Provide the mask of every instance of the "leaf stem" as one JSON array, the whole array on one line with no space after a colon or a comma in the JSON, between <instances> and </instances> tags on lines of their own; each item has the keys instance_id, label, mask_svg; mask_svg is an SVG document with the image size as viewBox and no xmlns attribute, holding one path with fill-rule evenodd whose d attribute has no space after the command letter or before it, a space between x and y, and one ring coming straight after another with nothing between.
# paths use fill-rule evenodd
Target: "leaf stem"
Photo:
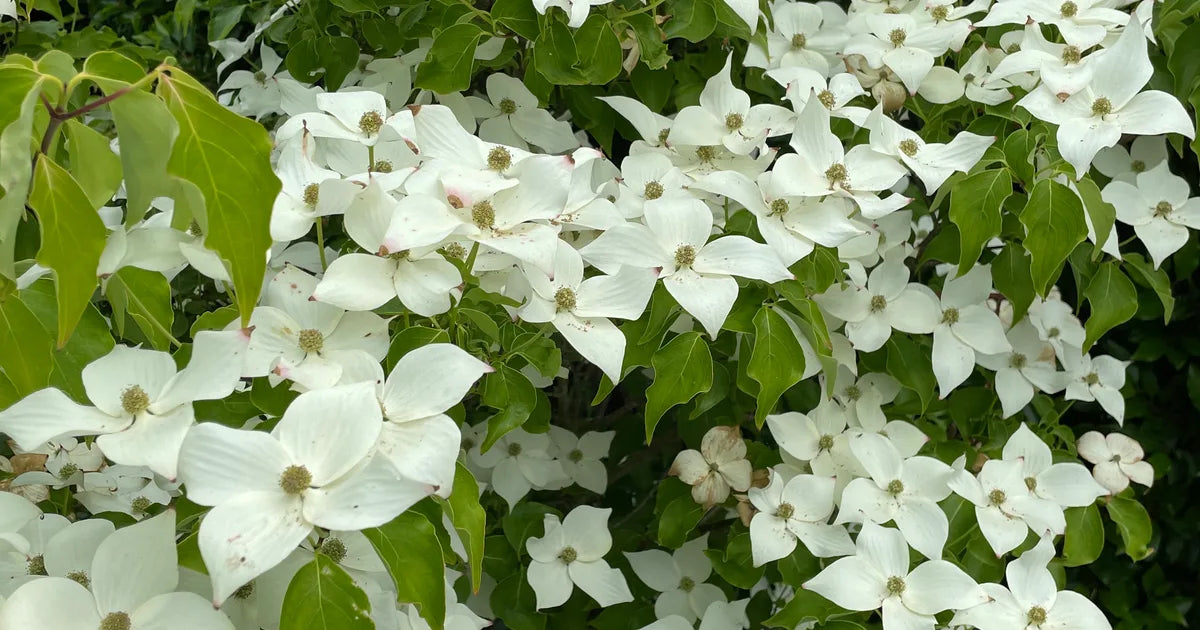
<instances>
[{"instance_id":1,"label":"leaf stem","mask_svg":"<svg viewBox=\"0 0 1200 630\"><path fill-rule=\"evenodd\" d=\"M317 239L319 258L323 273L327 268L328 266L326 258L322 217L318 216L315 221L316 225Z\"/></svg>"}]
</instances>

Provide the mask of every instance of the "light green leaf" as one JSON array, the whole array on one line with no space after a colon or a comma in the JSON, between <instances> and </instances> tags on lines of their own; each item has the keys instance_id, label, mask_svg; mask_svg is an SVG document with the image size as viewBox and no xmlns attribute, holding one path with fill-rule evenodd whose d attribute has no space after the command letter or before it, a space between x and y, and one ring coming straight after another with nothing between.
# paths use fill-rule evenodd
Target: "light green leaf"
<instances>
[{"instance_id":1,"label":"light green leaf","mask_svg":"<svg viewBox=\"0 0 1200 630\"><path fill-rule=\"evenodd\" d=\"M696 526L706 511L701 505L696 502L691 493L691 487L676 478L672 477L664 480L658 485L655 500L655 512L658 516L657 539L660 545L673 549L681 547L688 539L690 533Z\"/></svg>"},{"instance_id":2,"label":"light green leaf","mask_svg":"<svg viewBox=\"0 0 1200 630\"><path fill-rule=\"evenodd\" d=\"M48 386L53 365L52 358L54 339L51 333L44 328L30 309L23 303L21 293L7 295L0 303L0 367L20 398Z\"/></svg>"},{"instance_id":3,"label":"light green leaf","mask_svg":"<svg viewBox=\"0 0 1200 630\"><path fill-rule=\"evenodd\" d=\"M44 79L42 75L30 68L14 65L0 66L0 195L0 245L0 274L15 279L14 262L15 242L18 225L23 215L30 184L32 156L32 138L34 115Z\"/></svg>"},{"instance_id":4,"label":"light green leaf","mask_svg":"<svg viewBox=\"0 0 1200 630\"><path fill-rule=\"evenodd\" d=\"M760 385L756 400L755 423L761 429L767 414L771 413L782 394L801 380L804 370L804 357L802 348L788 325L780 315L767 306L762 306L753 318L755 334L753 350L747 366L747 375Z\"/></svg>"},{"instance_id":5,"label":"light green leaf","mask_svg":"<svg viewBox=\"0 0 1200 630\"><path fill-rule=\"evenodd\" d=\"M603 85L617 77L621 70L622 50L612 27L604 16L596 12L590 16L574 35L579 61L579 68L590 84Z\"/></svg>"},{"instance_id":6,"label":"light green leaf","mask_svg":"<svg viewBox=\"0 0 1200 630\"><path fill-rule=\"evenodd\" d=\"M1078 196L1064 185L1052 180L1046 179L1038 182L1034 187L1027 203L1020 215L1020 221L1026 228L1026 238L1024 244L1031 257L1031 275L1037 295L1045 296L1049 288L1058 277L1063 263L1076 246L1086 238L1087 234L1083 205Z\"/></svg>"},{"instance_id":7,"label":"light green leaf","mask_svg":"<svg viewBox=\"0 0 1200 630\"><path fill-rule=\"evenodd\" d=\"M70 158L70 172L86 194L92 208L98 208L111 200L122 181L122 170L120 158L111 150L109 139L102 134L72 118L65 124Z\"/></svg>"},{"instance_id":8,"label":"light green leaf","mask_svg":"<svg viewBox=\"0 0 1200 630\"><path fill-rule=\"evenodd\" d=\"M273 242L269 232L270 213L282 185L269 163L272 143L265 129L256 122L238 115L219 104L206 88L181 70L172 69L160 78L158 89L179 126L180 134L173 148L168 168L171 173L195 184L204 195L207 221L200 221L206 235L204 244L227 260L243 325L247 325L259 295L266 270L266 255Z\"/></svg>"},{"instance_id":9,"label":"light green leaf","mask_svg":"<svg viewBox=\"0 0 1200 630\"><path fill-rule=\"evenodd\" d=\"M450 26L437 34L425 61L418 66L415 81L416 87L444 94L467 90L470 85L475 51L479 40L484 34L479 26L469 21Z\"/></svg>"},{"instance_id":10,"label":"light green leaf","mask_svg":"<svg viewBox=\"0 0 1200 630\"><path fill-rule=\"evenodd\" d=\"M584 75L577 67L580 59L571 31L567 25L557 20L548 19L534 45L534 54L536 70L551 84L564 85L573 85L586 84L587 80Z\"/></svg>"},{"instance_id":11,"label":"light green leaf","mask_svg":"<svg viewBox=\"0 0 1200 630\"><path fill-rule=\"evenodd\" d=\"M496 371L485 376L483 385L482 400L483 404L500 411L488 419L488 432L480 449L485 452L492 447L499 438L524 424L533 413L537 401L534 387L525 375L503 363Z\"/></svg>"},{"instance_id":12,"label":"light green leaf","mask_svg":"<svg viewBox=\"0 0 1200 630\"><path fill-rule=\"evenodd\" d=\"M713 378L712 357L707 343L698 333L688 332L677 336L655 353L651 361L654 372L654 379L646 392L645 424L647 443L651 440L655 428L664 413L673 406L686 403L699 394L711 389Z\"/></svg>"},{"instance_id":13,"label":"light green leaf","mask_svg":"<svg viewBox=\"0 0 1200 630\"><path fill-rule=\"evenodd\" d=\"M761 579L766 570L766 566L754 567L752 559L750 534L743 532L731 538L725 550L715 549L705 549L704 553L712 563L714 571L727 582L738 588L747 589L751 588Z\"/></svg>"},{"instance_id":14,"label":"light green leaf","mask_svg":"<svg viewBox=\"0 0 1200 630\"><path fill-rule=\"evenodd\" d=\"M75 331L64 347L53 352L50 385L56 387L81 404L91 404L84 389L81 374L86 365L111 351L115 344L107 321L93 305L87 304ZM47 334L53 335L57 329L57 305L54 284L50 279L41 279L20 292L21 299L41 323Z\"/></svg>"},{"instance_id":15,"label":"light green leaf","mask_svg":"<svg viewBox=\"0 0 1200 630\"><path fill-rule=\"evenodd\" d=\"M446 613L446 589L442 550L434 527L424 515L414 511L408 511L382 527L364 529L363 533L370 541L387 567L397 589L397 602L416 604L423 619L435 630L443 630Z\"/></svg>"},{"instance_id":16,"label":"light green leaf","mask_svg":"<svg viewBox=\"0 0 1200 630\"><path fill-rule=\"evenodd\" d=\"M463 542L466 550L471 571L472 590L477 593L480 586L483 568L483 559L485 551L485 536L486 514L479 502L479 487L474 477L463 464L457 463L452 495L443 504L453 525Z\"/></svg>"},{"instance_id":17,"label":"light green leaf","mask_svg":"<svg viewBox=\"0 0 1200 630\"><path fill-rule=\"evenodd\" d=\"M1090 314L1085 323L1086 337L1082 351L1087 352L1098 338L1116 326L1132 318L1138 309L1137 292L1131 280L1121 271L1119 263L1111 262L1101 265L1084 290L1084 294L1090 306Z\"/></svg>"},{"instance_id":18,"label":"light green leaf","mask_svg":"<svg viewBox=\"0 0 1200 630\"><path fill-rule=\"evenodd\" d=\"M1023 318L1034 297L1034 288L1030 270L1030 257L1019 244L1009 243L992 262L993 279L996 289L1000 292L1012 303L1014 312L1013 321L1018 321Z\"/></svg>"},{"instance_id":19,"label":"light green leaf","mask_svg":"<svg viewBox=\"0 0 1200 630\"><path fill-rule=\"evenodd\" d=\"M665 67L671 59L663 40L663 35L654 18L644 13L641 13L624 18L634 32L638 45L641 60L651 69L656 69Z\"/></svg>"},{"instance_id":20,"label":"light green leaf","mask_svg":"<svg viewBox=\"0 0 1200 630\"><path fill-rule=\"evenodd\" d=\"M171 287L163 274L131 267L124 267L108 278L104 291L113 309L113 322L118 335L126 336L126 318L132 319L141 330L154 348L166 351L172 343L179 345L170 332L175 318L171 302Z\"/></svg>"},{"instance_id":21,"label":"light green leaf","mask_svg":"<svg viewBox=\"0 0 1200 630\"><path fill-rule=\"evenodd\" d=\"M283 600L280 630L368 630L376 628L370 616L371 607L368 597L354 582L350 575L332 560L323 554L316 554L312 562L302 567L291 580Z\"/></svg>"},{"instance_id":22,"label":"light green leaf","mask_svg":"<svg viewBox=\"0 0 1200 630\"><path fill-rule=\"evenodd\" d=\"M674 0L666 4L666 12L670 17L665 24L665 33L668 38L682 38L694 43L699 42L711 35L717 24L717 17L714 0Z\"/></svg>"},{"instance_id":23,"label":"light green leaf","mask_svg":"<svg viewBox=\"0 0 1200 630\"><path fill-rule=\"evenodd\" d=\"M1110 518L1116 525L1123 541L1126 553L1135 561L1143 559L1150 555L1154 550L1148 547L1152 534L1152 526L1150 518L1144 507L1137 501L1133 499L1120 497L1113 497L1106 505L1107 510Z\"/></svg>"},{"instance_id":24,"label":"light green leaf","mask_svg":"<svg viewBox=\"0 0 1200 630\"><path fill-rule=\"evenodd\" d=\"M538 16L532 3L525 0L496 0L490 11L492 17L495 21L511 30L515 33L528 40L534 40L539 36Z\"/></svg>"},{"instance_id":25,"label":"light green leaf","mask_svg":"<svg viewBox=\"0 0 1200 630\"><path fill-rule=\"evenodd\" d=\"M1140 254L1132 253L1123 254L1123 261L1127 267L1131 268L1137 273L1130 275L1140 283L1152 289L1157 295L1163 307L1164 313L1164 324L1169 323L1173 314L1175 299L1172 294L1170 278L1164 269L1154 269Z\"/></svg>"},{"instance_id":26,"label":"light green leaf","mask_svg":"<svg viewBox=\"0 0 1200 630\"><path fill-rule=\"evenodd\" d=\"M1103 200L1101 192L1095 183L1088 176L1076 182L1076 187L1093 226L1096 238L1093 253L1093 260L1102 254L1102 247L1110 236L1115 236L1114 226L1116 217L1116 211L1113 205Z\"/></svg>"},{"instance_id":27,"label":"light green leaf","mask_svg":"<svg viewBox=\"0 0 1200 630\"><path fill-rule=\"evenodd\" d=\"M33 183L29 198L29 205L38 215L41 233L41 244L37 257L38 262L54 271L58 307L57 324L57 345L60 349L67 341L87 306L98 283L96 272L107 235L105 226L84 192L72 175L45 155L41 155L35 165Z\"/></svg>"},{"instance_id":28,"label":"light green leaf","mask_svg":"<svg viewBox=\"0 0 1200 630\"><path fill-rule=\"evenodd\" d=\"M1002 225L1001 210L1004 202L1013 192L1011 176L1006 168L978 172L961 180L952 187L949 218L959 228L960 252L958 275L964 275L974 266L988 240L1000 234Z\"/></svg>"},{"instance_id":29,"label":"light green leaf","mask_svg":"<svg viewBox=\"0 0 1200 630\"><path fill-rule=\"evenodd\" d=\"M1104 528L1098 507L1094 504L1084 507L1077 507L1065 509L1066 527L1062 554L1065 566L1069 567L1080 566L1092 563L1099 557L1104 547L1105 537Z\"/></svg>"}]
</instances>

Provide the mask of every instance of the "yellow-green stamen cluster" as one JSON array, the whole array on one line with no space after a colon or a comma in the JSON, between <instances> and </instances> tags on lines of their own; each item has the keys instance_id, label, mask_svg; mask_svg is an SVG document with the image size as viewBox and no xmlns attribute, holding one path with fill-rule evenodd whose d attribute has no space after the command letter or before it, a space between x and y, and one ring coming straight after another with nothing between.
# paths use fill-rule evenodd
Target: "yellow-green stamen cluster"
<instances>
[{"instance_id":1,"label":"yellow-green stamen cluster","mask_svg":"<svg viewBox=\"0 0 1200 630\"><path fill-rule=\"evenodd\" d=\"M290 465L281 475L279 484L285 493L295 495L302 493L309 488L312 482L312 476L305 466L298 465Z\"/></svg>"},{"instance_id":2,"label":"yellow-green stamen cluster","mask_svg":"<svg viewBox=\"0 0 1200 630\"><path fill-rule=\"evenodd\" d=\"M28 558L27 563L27 574L35 576L47 576L47 571L45 565L44 556L39 554Z\"/></svg>"},{"instance_id":3,"label":"yellow-green stamen cluster","mask_svg":"<svg viewBox=\"0 0 1200 630\"><path fill-rule=\"evenodd\" d=\"M703 163L710 163L714 161L717 155L717 149L712 146L701 146L696 149L696 155L698 160Z\"/></svg>"},{"instance_id":4,"label":"yellow-green stamen cluster","mask_svg":"<svg viewBox=\"0 0 1200 630\"><path fill-rule=\"evenodd\" d=\"M1063 50L1061 57L1062 61L1066 64L1078 64L1082 58L1081 50L1075 46L1068 45Z\"/></svg>"},{"instance_id":5,"label":"yellow-green stamen cluster","mask_svg":"<svg viewBox=\"0 0 1200 630\"><path fill-rule=\"evenodd\" d=\"M646 200L655 200L661 198L665 191L663 185L657 181L650 181L645 184L643 195Z\"/></svg>"},{"instance_id":6,"label":"yellow-green stamen cluster","mask_svg":"<svg viewBox=\"0 0 1200 630\"><path fill-rule=\"evenodd\" d=\"M677 266L682 267L688 267L695 263L696 253L694 246L688 245L681 245L675 250L674 258Z\"/></svg>"},{"instance_id":7,"label":"yellow-green stamen cluster","mask_svg":"<svg viewBox=\"0 0 1200 630\"><path fill-rule=\"evenodd\" d=\"M893 496L898 496L903 493L905 488L903 482L898 479L893 479L887 486L886 491Z\"/></svg>"},{"instance_id":8,"label":"yellow-green stamen cluster","mask_svg":"<svg viewBox=\"0 0 1200 630\"><path fill-rule=\"evenodd\" d=\"M565 564L569 564L575 561L578 557L578 553L573 547L567 546L562 550L558 556Z\"/></svg>"},{"instance_id":9,"label":"yellow-green stamen cluster","mask_svg":"<svg viewBox=\"0 0 1200 630\"><path fill-rule=\"evenodd\" d=\"M317 550L328 557L336 563L340 563L347 555L347 549L343 541L337 538L329 537L323 541Z\"/></svg>"},{"instance_id":10,"label":"yellow-green stamen cluster","mask_svg":"<svg viewBox=\"0 0 1200 630\"><path fill-rule=\"evenodd\" d=\"M989 505L994 506L998 506L1004 504L1006 500L1006 494L1003 490L997 489L992 489L987 496Z\"/></svg>"},{"instance_id":11,"label":"yellow-green stamen cluster","mask_svg":"<svg viewBox=\"0 0 1200 630\"><path fill-rule=\"evenodd\" d=\"M386 160L378 160L371 165L371 171L384 174L393 172L394 167L393 162Z\"/></svg>"},{"instance_id":12,"label":"yellow-green stamen cluster","mask_svg":"<svg viewBox=\"0 0 1200 630\"><path fill-rule=\"evenodd\" d=\"M788 503L781 503L776 511L776 515L777 517L785 520L791 518L795 512L794 506Z\"/></svg>"},{"instance_id":13,"label":"yellow-green stamen cluster","mask_svg":"<svg viewBox=\"0 0 1200 630\"><path fill-rule=\"evenodd\" d=\"M1094 101L1091 108L1093 116L1105 116L1111 114L1113 109L1111 101L1105 97L1100 97Z\"/></svg>"},{"instance_id":14,"label":"yellow-green stamen cluster","mask_svg":"<svg viewBox=\"0 0 1200 630\"><path fill-rule=\"evenodd\" d=\"M319 184L311 183L304 188L303 195L303 203L310 208L314 208L318 205L319 199L320 188Z\"/></svg>"},{"instance_id":15,"label":"yellow-green stamen cluster","mask_svg":"<svg viewBox=\"0 0 1200 630\"><path fill-rule=\"evenodd\" d=\"M512 164L512 155L510 151L503 147L497 146L490 150L487 157L487 165L490 170L502 172L508 169Z\"/></svg>"},{"instance_id":16,"label":"yellow-green stamen cluster","mask_svg":"<svg viewBox=\"0 0 1200 630\"><path fill-rule=\"evenodd\" d=\"M774 199L770 205L770 216L781 216L787 213L790 209L790 203L785 199Z\"/></svg>"},{"instance_id":17,"label":"yellow-green stamen cluster","mask_svg":"<svg viewBox=\"0 0 1200 630\"><path fill-rule=\"evenodd\" d=\"M571 311L575 309L577 301L577 297L574 291L568 287L561 287L555 292L554 297L557 312L567 311Z\"/></svg>"},{"instance_id":18,"label":"yellow-green stamen cluster","mask_svg":"<svg viewBox=\"0 0 1200 630\"><path fill-rule=\"evenodd\" d=\"M960 315L958 309L952 307L944 310L942 316L941 323L949 325L953 325L958 323Z\"/></svg>"},{"instance_id":19,"label":"yellow-green stamen cluster","mask_svg":"<svg viewBox=\"0 0 1200 630\"><path fill-rule=\"evenodd\" d=\"M844 164L840 163L835 163L828 168L824 174L831 188L838 186L846 187L848 184L848 171Z\"/></svg>"},{"instance_id":20,"label":"yellow-green stamen cluster","mask_svg":"<svg viewBox=\"0 0 1200 630\"><path fill-rule=\"evenodd\" d=\"M875 313L883 311L887 305L887 301L885 297L881 295L875 295L871 297L869 308L870 312Z\"/></svg>"},{"instance_id":21,"label":"yellow-green stamen cluster","mask_svg":"<svg viewBox=\"0 0 1200 630\"><path fill-rule=\"evenodd\" d=\"M889 595L899 595L903 593L906 587L904 580L901 578L896 576L892 576L887 579L886 585L886 589Z\"/></svg>"},{"instance_id":22,"label":"yellow-green stamen cluster","mask_svg":"<svg viewBox=\"0 0 1200 630\"><path fill-rule=\"evenodd\" d=\"M1068 0L1060 5L1060 13L1063 18L1074 18L1078 13L1078 6L1075 2Z\"/></svg>"},{"instance_id":23,"label":"yellow-green stamen cluster","mask_svg":"<svg viewBox=\"0 0 1200 630\"><path fill-rule=\"evenodd\" d=\"M1164 217L1170 214L1173 210L1172 204L1164 200L1159 202L1155 207L1154 214L1155 217Z\"/></svg>"},{"instance_id":24,"label":"yellow-green stamen cluster","mask_svg":"<svg viewBox=\"0 0 1200 630\"><path fill-rule=\"evenodd\" d=\"M896 28L891 31L888 36L889 41L895 46L898 47L902 46L905 42L907 37L906 31L900 28Z\"/></svg>"},{"instance_id":25,"label":"yellow-green stamen cluster","mask_svg":"<svg viewBox=\"0 0 1200 630\"><path fill-rule=\"evenodd\" d=\"M509 98L503 98L500 102L498 106L499 111L504 115L511 115L516 113L517 107L516 102Z\"/></svg>"},{"instance_id":26,"label":"yellow-green stamen cluster","mask_svg":"<svg viewBox=\"0 0 1200 630\"><path fill-rule=\"evenodd\" d=\"M827 109L832 109L836 102L833 94L830 90L826 89L818 93L817 96L818 101Z\"/></svg>"},{"instance_id":27,"label":"yellow-green stamen cluster","mask_svg":"<svg viewBox=\"0 0 1200 630\"><path fill-rule=\"evenodd\" d=\"M368 111L361 116L359 122L359 130L367 136L371 136L379 133L383 126L384 120L381 114L375 111Z\"/></svg>"},{"instance_id":28,"label":"yellow-green stamen cluster","mask_svg":"<svg viewBox=\"0 0 1200 630\"><path fill-rule=\"evenodd\" d=\"M725 126L730 131L738 131L744 124L744 119L742 115L735 113L730 113L725 118Z\"/></svg>"},{"instance_id":29,"label":"yellow-green stamen cluster","mask_svg":"<svg viewBox=\"0 0 1200 630\"><path fill-rule=\"evenodd\" d=\"M255 591L255 583L253 580L238 588L232 595L234 598L243 600L247 599L253 595Z\"/></svg>"},{"instance_id":30,"label":"yellow-green stamen cluster","mask_svg":"<svg viewBox=\"0 0 1200 630\"><path fill-rule=\"evenodd\" d=\"M1029 625L1040 626L1039 627L1045 623L1047 619L1047 614L1044 608L1037 606L1030 608L1027 614L1027 621Z\"/></svg>"},{"instance_id":31,"label":"yellow-green stamen cluster","mask_svg":"<svg viewBox=\"0 0 1200 630\"><path fill-rule=\"evenodd\" d=\"M100 623L98 630L130 630L131 626L131 621L129 615L124 612L113 612L106 615Z\"/></svg>"},{"instance_id":32,"label":"yellow-green stamen cluster","mask_svg":"<svg viewBox=\"0 0 1200 630\"><path fill-rule=\"evenodd\" d=\"M298 339L298 348L307 354L312 353L318 353L322 351L324 339L323 335L319 330L313 329L304 329L299 332Z\"/></svg>"},{"instance_id":33,"label":"yellow-green stamen cluster","mask_svg":"<svg viewBox=\"0 0 1200 630\"><path fill-rule=\"evenodd\" d=\"M900 142L898 147L901 152L910 158L915 156L918 152L920 148L919 144L915 139L909 138Z\"/></svg>"},{"instance_id":34,"label":"yellow-green stamen cluster","mask_svg":"<svg viewBox=\"0 0 1200 630\"><path fill-rule=\"evenodd\" d=\"M67 578L78 583L86 588L90 588L90 578L86 571L79 570L66 573Z\"/></svg>"},{"instance_id":35,"label":"yellow-green stamen cluster","mask_svg":"<svg viewBox=\"0 0 1200 630\"><path fill-rule=\"evenodd\" d=\"M495 209L489 201L484 200L473 204L471 210L471 215L472 223L480 229L490 229L494 226L495 220Z\"/></svg>"},{"instance_id":36,"label":"yellow-green stamen cluster","mask_svg":"<svg viewBox=\"0 0 1200 630\"><path fill-rule=\"evenodd\" d=\"M135 415L144 411L150 406L150 399L147 393L138 385L133 385L126 388L122 391L120 399L123 411L130 415Z\"/></svg>"}]
</instances>

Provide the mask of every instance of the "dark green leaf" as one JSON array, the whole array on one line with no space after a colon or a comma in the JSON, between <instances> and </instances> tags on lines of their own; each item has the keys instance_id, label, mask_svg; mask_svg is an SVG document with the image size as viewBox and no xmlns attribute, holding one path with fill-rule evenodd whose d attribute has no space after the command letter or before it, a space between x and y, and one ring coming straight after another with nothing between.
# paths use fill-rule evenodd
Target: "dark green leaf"
<instances>
[{"instance_id":1,"label":"dark green leaf","mask_svg":"<svg viewBox=\"0 0 1200 630\"><path fill-rule=\"evenodd\" d=\"M1043 179L1035 185L1027 203L1020 216L1020 220L1026 229L1025 247L1031 255L1031 277L1037 294L1044 296L1059 274L1063 263L1076 246L1086 238L1087 234L1083 205L1078 196L1066 186L1050 179Z\"/></svg>"},{"instance_id":2,"label":"dark green leaf","mask_svg":"<svg viewBox=\"0 0 1200 630\"><path fill-rule=\"evenodd\" d=\"M1013 318L1014 322L1023 318L1028 308L1032 303L1035 296L1033 283L1030 271L1030 258L1019 244L1009 243L992 262L993 279L996 289L1000 292L1012 303L1014 313Z\"/></svg>"},{"instance_id":3,"label":"dark green leaf","mask_svg":"<svg viewBox=\"0 0 1200 630\"><path fill-rule=\"evenodd\" d=\"M922 403L922 411L928 407L929 402L933 400L936 383L932 369L932 364L929 352L904 335L894 334L887 343L887 372L905 387L917 393Z\"/></svg>"},{"instance_id":4,"label":"dark green leaf","mask_svg":"<svg viewBox=\"0 0 1200 630\"><path fill-rule=\"evenodd\" d=\"M92 208L98 208L108 202L119 187L122 180L122 171L120 158L111 150L109 138L72 118L65 125L70 156L70 172L86 194Z\"/></svg>"},{"instance_id":5,"label":"dark green leaf","mask_svg":"<svg viewBox=\"0 0 1200 630\"><path fill-rule=\"evenodd\" d=\"M113 309L114 325L119 335L126 336L126 317L132 319L141 330L154 348L166 351L174 340L170 332L173 326L174 314L171 305L171 288L163 274L126 266L108 278L104 291Z\"/></svg>"},{"instance_id":6,"label":"dark green leaf","mask_svg":"<svg viewBox=\"0 0 1200 630\"><path fill-rule=\"evenodd\" d=\"M1101 265L1084 290L1084 294L1090 306L1090 313L1085 323L1086 337L1083 349L1084 353L1091 348L1098 338L1116 326L1132 318L1138 309L1137 293L1132 281L1121 271L1119 263L1112 262Z\"/></svg>"},{"instance_id":7,"label":"dark green leaf","mask_svg":"<svg viewBox=\"0 0 1200 630\"><path fill-rule=\"evenodd\" d=\"M1115 237L1114 227L1116 215L1115 206L1103 200L1101 193L1095 182L1086 177L1076 182L1076 187L1093 226L1095 233L1094 259L1101 254L1101 249L1109 237Z\"/></svg>"},{"instance_id":8,"label":"dark green leaf","mask_svg":"<svg viewBox=\"0 0 1200 630\"><path fill-rule=\"evenodd\" d=\"M418 66L415 81L416 87L444 94L462 91L469 88L475 51L479 40L484 34L478 25L470 22L454 24L437 34L425 61Z\"/></svg>"},{"instance_id":9,"label":"dark green leaf","mask_svg":"<svg viewBox=\"0 0 1200 630\"><path fill-rule=\"evenodd\" d=\"M0 304L0 366L18 396L23 397L48 385L52 369L52 352L54 348L54 336L42 326L31 310L22 302L20 293L8 295Z\"/></svg>"},{"instance_id":10,"label":"dark green leaf","mask_svg":"<svg viewBox=\"0 0 1200 630\"><path fill-rule=\"evenodd\" d=\"M453 490L451 495L444 505L450 519L464 544L466 550L471 571L472 590L478 592L482 575L485 548L485 537L486 515L479 502L479 487L474 477L461 463L457 463Z\"/></svg>"},{"instance_id":11,"label":"dark green leaf","mask_svg":"<svg viewBox=\"0 0 1200 630\"><path fill-rule=\"evenodd\" d=\"M665 23L665 33L668 38L682 38L694 43L701 41L711 35L717 24L717 16L714 0L675 0L666 4L666 13L672 17Z\"/></svg>"},{"instance_id":12,"label":"dark green leaf","mask_svg":"<svg viewBox=\"0 0 1200 630\"><path fill-rule=\"evenodd\" d=\"M538 16L532 3L524 0L496 0L491 9L492 18L515 33L528 40L534 40L539 36Z\"/></svg>"},{"instance_id":13,"label":"dark green leaf","mask_svg":"<svg viewBox=\"0 0 1200 630\"><path fill-rule=\"evenodd\" d=\"M670 60L668 52L663 40L663 34L653 17L643 13L626 17L627 22L634 32L640 52L640 58L649 69L656 69L665 67Z\"/></svg>"},{"instance_id":14,"label":"dark green leaf","mask_svg":"<svg viewBox=\"0 0 1200 630\"><path fill-rule=\"evenodd\" d=\"M689 401L698 394L705 392L711 387L713 378L712 359L708 344L698 333L690 332L677 336L655 353L651 362L654 369L654 380L646 392L645 424L647 443L651 440L656 425L666 411L672 407Z\"/></svg>"},{"instance_id":15,"label":"dark green leaf","mask_svg":"<svg viewBox=\"0 0 1200 630\"><path fill-rule=\"evenodd\" d=\"M534 410L536 403L535 389L527 376L503 363L496 371L485 376L483 386L482 403L499 411L488 419L488 431L481 448L482 452L490 449L500 437L519 427L529 419Z\"/></svg>"},{"instance_id":16,"label":"dark green leaf","mask_svg":"<svg viewBox=\"0 0 1200 630\"><path fill-rule=\"evenodd\" d=\"M574 38L579 60L578 68L590 83L600 85L605 84L617 77L621 69L622 49L611 25L601 14L596 13L591 15L575 33Z\"/></svg>"},{"instance_id":17,"label":"dark green leaf","mask_svg":"<svg viewBox=\"0 0 1200 630\"><path fill-rule=\"evenodd\" d=\"M397 588L397 602L415 604L424 620L435 630L442 630L445 621L446 611L446 586L442 550L435 528L424 515L410 510L383 526L363 530L363 534L367 537L387 567Z\"/></svg>"},{"instance_id":18,"label":"dark green leaf","mask_svg":"<svg viewBox=\"0 0 1200 630\"><path fill-rule=\"evenodd\" d=\"M0 196L0 275L16 278L13 268L16 232L23 213L30 185L32 156L32 135L35 111L43 80L40 74L29 68L13 65L0 67Z\"/></svg>"},{"instance_id":19,"label":"dark green leaf","mask_svg":"<svg viewBox=\"0 0 1200 630\"><path fill-rule=\"evenodd\" d=\"M1066 524L1063 552L1064 565L1068 567L1080 566L1092 563L1099 557L1104 547L1105 537L1103 524L1098 507L1094 504L1084 507L1076 507L1065 510Z\"/></svg>"},{"instance_id":20,"label":"dark green leaf","mask_svg":"<svg viewBox=\"0 0 1200 630\"><path fill-rule=\"evenodd\" d=\"M747 375L760 385L757 396L755 416L756 425L761 428L767 414L771 413L782 394L801 380L805 368L803 351L793 332L782 317L767 306L762 306L753 318L755 334L753 350L747 366Z\"/></svg>"},{"instance_id":21,"label":"dark green leaf","mask_svg":"<svg viewBox=\"0 0 1200 630\"><path fill-rule=\"evenodd\" d=\"M959 181L952 189L949 218L959 229L959 248L958 275L964 275L974 266L988 240L1001 233L1001 211L1004 200L1013 193L1011 176L1006 168L978 172Z\"/></svg>"},{"instance_id":22,"label":"dark green leaf","mask_svg":"<svg viewBox=\"0 0 1200 630\"><path fill-rule=\"evenodd\" d=\"M1127 268L1131 268L1137 273L1130 275L1136 280L1152 289L1156 294L1162 304L1164 312L1164 324L1169 323L1172 316L1175 304L1175 299L1172 294L1170 278L1164 269L1154 269L1140 254L1132 253L1123 254L1123 261Z\"/></svg>"},{"instance_id":23,"label":"dark green leaf","mask_svg":"<svg viewBox=\"0 0 1200 630\"><path fill-rule=\"evenodd\" d=\"M534 45L534 57L536 61L536 68L549 83L560 85L575 85L587 83L587 79L577 67L580 59L571 31L566 24L556 20L547 20L545 25Z\"/></svg>"}]
</instances>

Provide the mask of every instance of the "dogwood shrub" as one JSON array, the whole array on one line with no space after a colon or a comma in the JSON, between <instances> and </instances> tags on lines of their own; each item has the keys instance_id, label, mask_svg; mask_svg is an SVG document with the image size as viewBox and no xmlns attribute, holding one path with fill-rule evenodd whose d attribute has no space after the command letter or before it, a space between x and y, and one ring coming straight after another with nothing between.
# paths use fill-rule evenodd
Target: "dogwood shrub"
<instances>
[{"instance_id":1,"label":"dogwood shrub","mask_svg":"<svg viewBox=\"0 0 1200 630\"><path fill-rule=\"evenodd\" d=\"M1113 614L1076 572L1104 556L1139 562L1155 554L1151 517L1139 501L1157 475L1140 443L1125 434L1127 375L1139 358L1104 337L1136 315L1173 318L1171 261L1200 228L1200 203L1192 196L1195 65L1184 48L1195 3L1109 0L853 0L847 3L723 0L292 1L264 6L208 5L215 69L151 52L161 41L82 43L64 14L37 2L0 3L8 49L0 64L0 452L0 628L468 629L860 628L1109 629Z\"/></svg>"}]
</instances>

